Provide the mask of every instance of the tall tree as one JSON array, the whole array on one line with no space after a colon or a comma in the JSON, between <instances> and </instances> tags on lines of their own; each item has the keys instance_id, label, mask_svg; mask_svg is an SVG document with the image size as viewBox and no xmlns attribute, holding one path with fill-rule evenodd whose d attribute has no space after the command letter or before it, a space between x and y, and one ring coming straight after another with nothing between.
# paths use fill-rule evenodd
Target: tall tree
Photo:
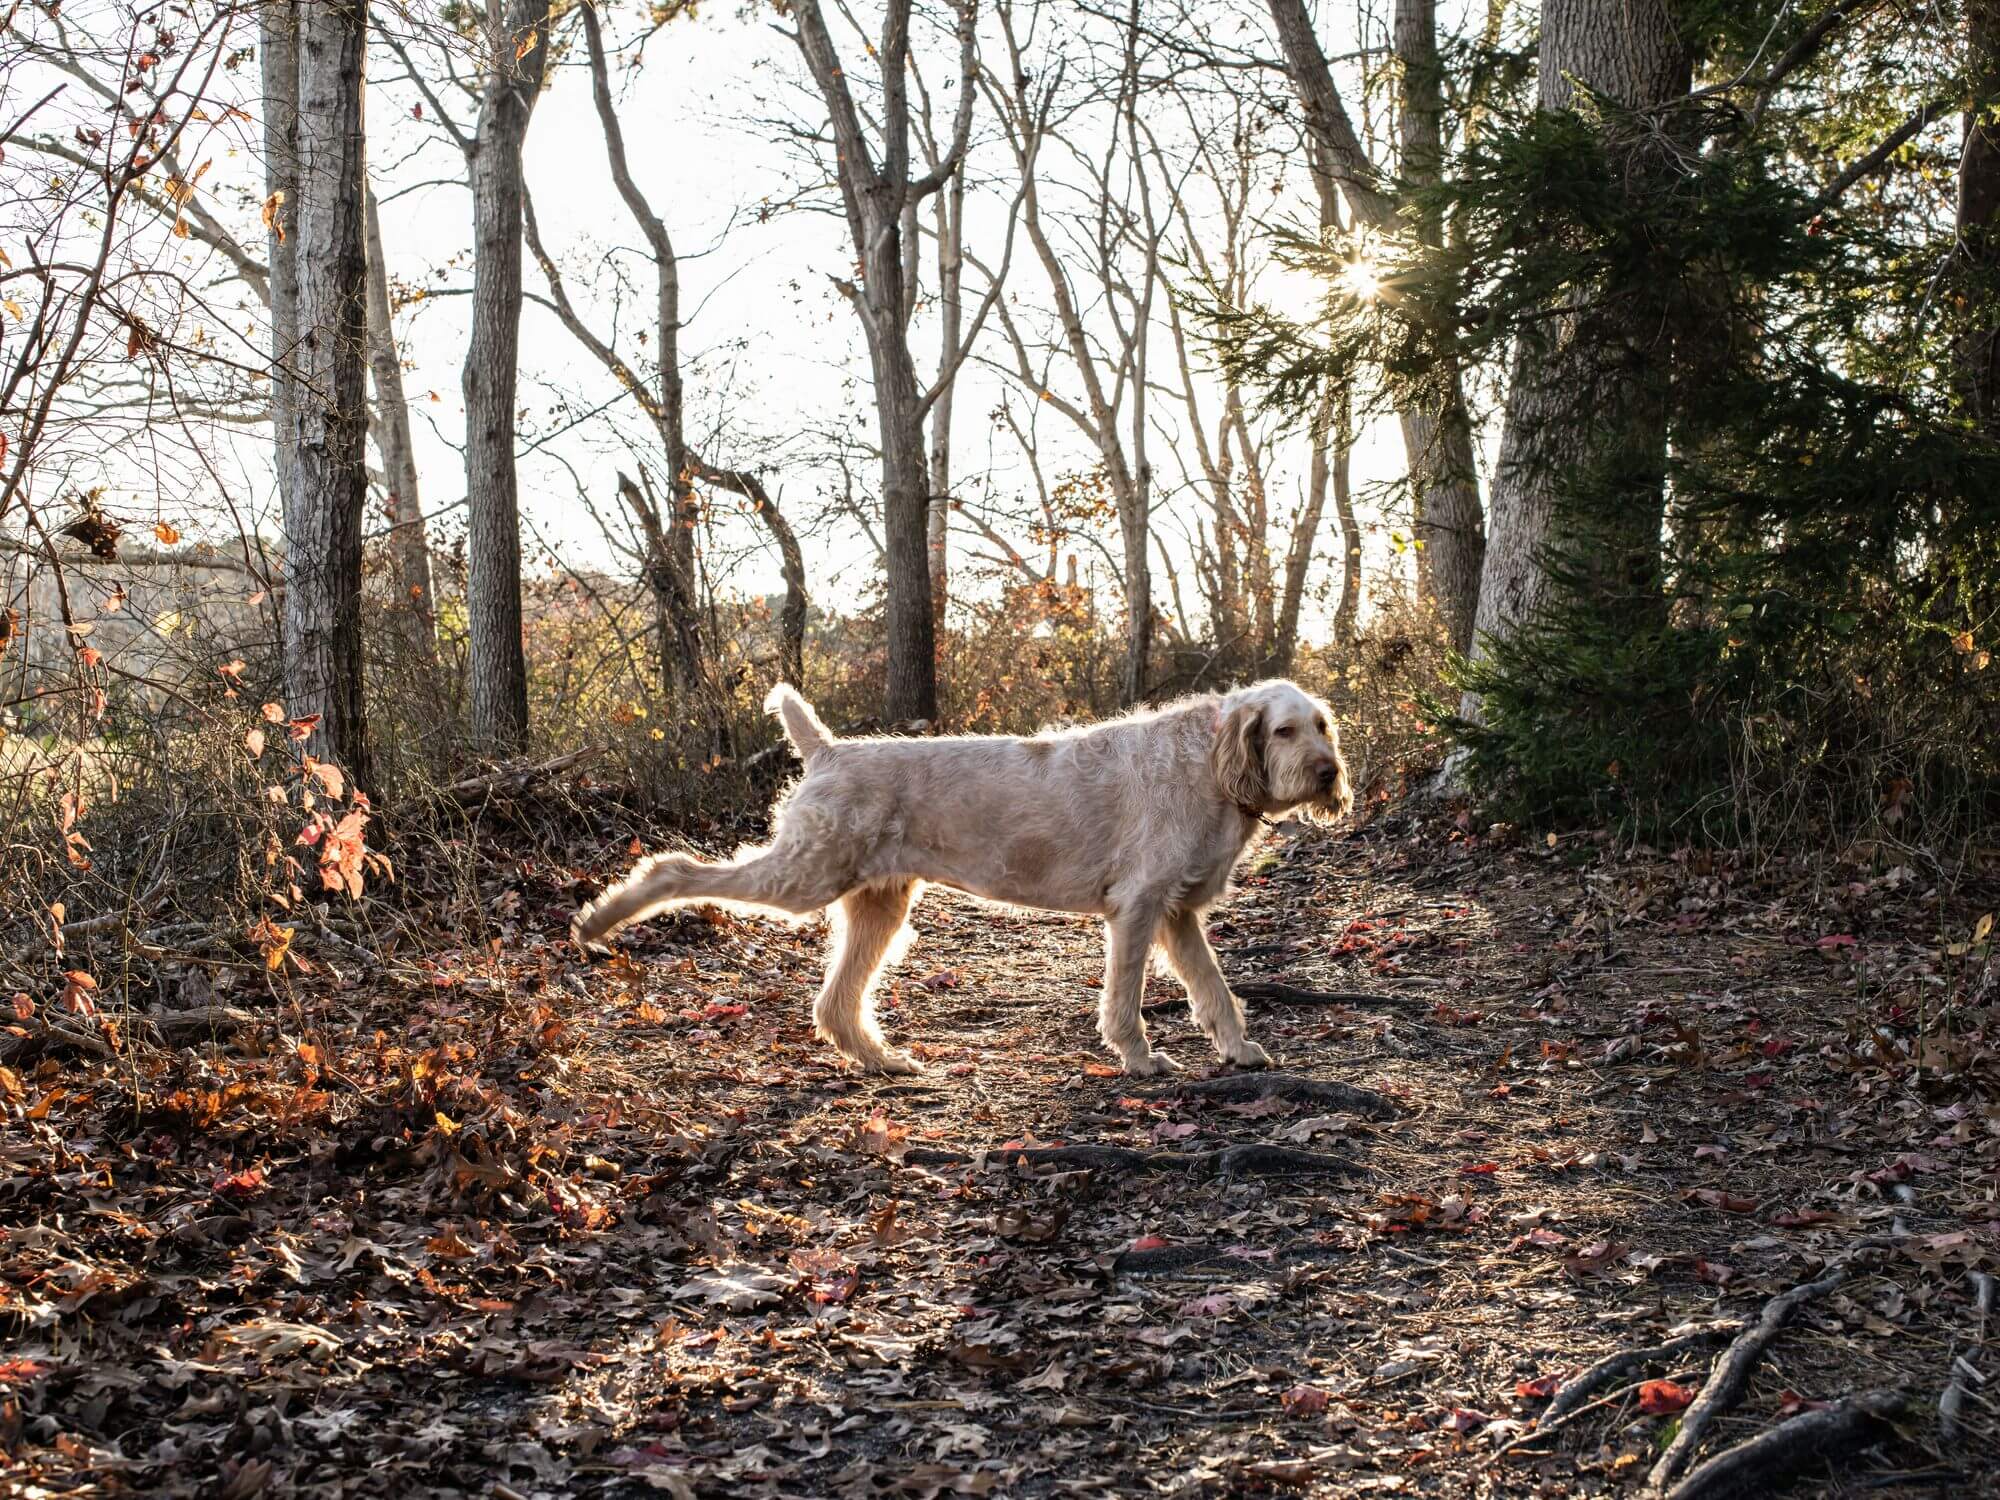
<instances>
[{"instance_id":1,"label":"tall tree","mask_svg":"<svg viewBox=\"0 0 2000 1500\"><path fill-rule=\"evenodd\" d=\"M1957 209L1958 253L1964 258L1973 289L1967 305L1977 310L1960 336L1955 353L1959 390L1968 415L1988 433L2000 437L2000 126L1994 115L2000 108L2000 0L1967 0L1965 28L1972 83L1972 106L1964 120Z\"/></svg>"},{"instance_id":2,"label":"tall tree","mask_svg":"<svg viewBox=\"0 0 2000 1500\"><path fill-rule=\"evenodd\" d=\"M476 136L461 142L468 156L474 205L474 279L470 335L462 378L465 403L471 730L475 743L490 752L511 753L525 748L528 731L527 677L523 637L516 439L519 335L522 300L523 151L525 138L548 65L550 0L487 0L482 39L482 94Z\"/></svg>"},{"instance_id":3,"label":"tall tree","mask_svg":"<svg viewBox=\"0 0 2000 1500\"><path fill-rule=\"evenodd\" d=\"M395 335L378 202L371 188L365 202L367 273L368 358L375 392L374 425L381 460L385 507L390 524L388 547L395 590L393 616L418 666L428 668L436 663L435 609L427 527L421 505L409 406L402 379L402 359Z\"/></svg>"},{"instance_id":4,"label":"tall tree","mask_svg":"<svg viewBox=\"0 0 2000 1500\"><path fill-rule=\"evenodd\" d=\"M296 224L298 209L297 139L299 102L298 17L295 0L268 0L259 13L259 58L264 105L262 125L266 197L263 215L267 238L266 299L270 312L271 410L274 427L273 462L282 516L289 517L295 483L292 438L289 428L292 380L291 362L298 335L296 245L286 226Z\"/></svg>"},{"instance_id":5,"label":"tall tree","mask_svg":"<svg viewBox=\"0 0 2000 1500\"><path fill-rule=\"evenodd\" d=\"M1091 102L1110 105L1100 148L1070 150L1086 177L1084 207L1076 214L1075 235L1090 247L1079 264L1062 253L1039 166L1044 145L1055 138L1049 121L1064 70L1038 82L1025 54L1011 3L997 7L1008 52L1004 73L989 71L987 82L1021 181L1022 227L1048 282L1056 330L1048 339L1030 338L1019 317L1003 302L998 312L1012 355L1008 371L1026 392L1062 415L1095 448L1101 479L1116 512L1120 538L1119 571L1127 606L1119 701L1130 706L1146 696L1155 620L1151 562L1154 474L1148 443L1153 382L1148 365L1157 298L1163 297L1162 251L1173 221L1169 208L1156 203L1154 173L1157 154L1142 150L1137 108L1142 89L1139 15L1135 0L1120 23L1116 72L1106 88L1092 90ZM1082 393L1077 399L1056 390L1054 365L1066 362ZM1092 327L1085 314L1094 306L1102 313L1103 329Z\"/></svg>"},{"instance_id":6,"label":"tall tree","mask_svg":"<svg viewBox=\"0 0 2000 1500\"><path fill-rule=\"evenodd\" d=\"M1566 487L1586 472L1601 477L1606 490L1597 502L1594 568L1602 588L1644 606L1649 591L1655 604L1663 521L1668 349L1664 332L1633 312L1644 304L1631 287L1605 287L1592 294L1576 291L1547 327L1525 332L1517 343L1494 482L1476 628L1479 636L1504 636L1541 607L1551 594L1550 551L1565 541L1558 528L1559 501ZM1628 111L1656 108L1688 94L1692 63L1664 0L1547 0L1542 13L1538 109L1554 113L1578 106L1578 85ZM1626 154L1628 190L1644 192L1653 173L1644 154L1654 148L1646 133L1627 129L1606 148Z\"/></svg>"},{"instance_id":7,"label":"tall tree","mask_svg":"<svg viewBox=\"0 0 2000 1500\"><path fill-rule=\"evenodd\" d=\"M1441 358L1418 390L1395 393L1396 405L1410 475L1421 584L1429 590L1455 646L1465 650L1471 645L1486 541L1461 372L1450 358ZM1304 0L1268 0L1288 74L1303 111L1308 132L1324 157L1323 172L1333 179L1356 221L1374 234L1394 237L1413 232L1424 247L1442 247L1442 225L1436 213L1420 212L1405 226L1398 198L1374 164L1348 114ZM1443 74L1437 50L1434 0L1396 0L1393 40L1400 68L1402 179L1409 190L1429 189L1438 182L1442 166ZM1410 314L1420 319L1439 315L1434 310L1411 306Z\"/></svg>"},{"instance_id":8,"label":"tall tree","mask_svg":"<svg viewBox=\"0 0 2000 1500\"><path fill-rule=\"evenodd\" d=\"M905 258L919 204L951 180L966 152L972 123L976 61L976 0L955 0L960 58L957 107L948 143L934 166L920 176L910 175L911 111L909 88L911 0L885 0L879 42L872 46L882 87L871 111L877 125L871 141L818 0L795 0L793 35L826 108L832 132L842 202L859 268L858 280L839 283L862 323L871 362L881 458L883 531L887 590L887 717L935 719L937 712L935 632L929 561L930 496L924 425L927 414L951 382L943 376L926 392L919 387L908 333L917 293L914 253Z\"/></svg>"},{"instance_id":9,"label":"tall tree","mask_svg":"<svg viewBox=\"0 0 2000 1500\"><path fill-rule=\"evenodd\" d=\"M292 470L285 500L286 576L283 637L286 710L295 718L318 716L309 746L317 756L339 762L358 784L368 781L360 624L363 514L366 500L366 276L364 192L363 75L368 18L366 0L317 0L297 10L296 205L289 248L296 291L297 342L291 351L289 387L282 410L280 471Z\"/></svg>"},{"instance_id":10,"label":"tall tree","mask_svg":"<svg viewBox=\"0 0 2000 1500\"><path fill-rule=\"evenodd\" d=\"M644 540L643 571L655 599L666 687L692 698L720 736L726 718L703 637L694 542L702 514L696 481L735 493L745 500L777 550L786 591L780 611L780 675L797 685L801 680L807 599L803 556L795 532L757 475L710 463L687 437L679 259L669 229L633 176L611 83L609 62L595 0L585 0L578 8L584 32L593 97L614 185L645 240L656 278L653 330L654 378L648 381L636 361L584 318L543 241L530 196L523 191L527 242L550 287L550 303L563 325L636 400L659 438L670 500L664 507L654 498L650 479L642 485L620 474L619 495L638 523Z\"/></svg>"}]
</instances>

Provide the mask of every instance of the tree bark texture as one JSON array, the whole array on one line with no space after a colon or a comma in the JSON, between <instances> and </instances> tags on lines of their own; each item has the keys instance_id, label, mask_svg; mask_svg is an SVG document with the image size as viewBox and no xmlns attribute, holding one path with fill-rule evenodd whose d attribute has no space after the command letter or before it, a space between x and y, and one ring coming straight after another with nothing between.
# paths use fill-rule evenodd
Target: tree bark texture
<instances>
[{"instance_id":1,"label":"tree bark texture","mask_svg":"<svg viewBox=\"0 0 2000 1500\"><path fill-rule=\"evenodd\" d=\"M1469 650L1472 641L1486 538L1477 480L1472 433L1464 399L1462 374L1455 360L1445 356L1431 375L1435 396L1403 403L1398 413L1412 480L1419 573L1457 651ZM1401 127L1402 172L1407 188L1428 189L1439 183L1443 165L1443 73L1436 42L1435 0L1396 0L1393 41L1402 72ZM1413 225L1426 249L1443 253L1444 227L1438 211L1426 208Z\"/></svg>"},{"instance_id":2,"label":"tree bark texture","mask_svg":"<svg viewBox=\"0 0 2000 1500\"><path fill-rule=\"evenodd\" d=\"M367 288L368 356L375 393L375 427L390 520L388 540L395 596L394 616L418 666L429 668L436 665L435 610L427 530L419 496L419 482L400 352L395 336L378 206L371 188L365 202Z\"/></svg>"},{"instance_id":3,"label":"tree bark texture","mask_svg":"<svg viewBox=\"0 0 2000 1500\"><path fill-rule=\"evenodd\" d=\"M1490 506L1488 539L1476 627L1479 637L1503 638L1548 601L1552 590L1547 557L1564 539L1558 532L1558 500L1567 481L1610 463L1600 517L1606 529L1593 586L1630 595L1636 607L1649 589L1657 596L1666 432L1664 401L1669 353L1658 330L1577 300L1544 331L1517 343ZM1657 106L1687 94L1691 63L1662 0L1548 0L1543 13L1538 104L1546 112L1572 107L1576 81L1626 107Z\"/></svg>"},{"instance_id":4,"label":"tree bark texture","mask_svg":"<svg viewBox=\"0 0 2000 1500\"><path fill-rule=\"evenodd\" d=\"M289 515L295 470L290 429L292 363L298 338L297 289L294 230L298 213L297 138L299 97L297 15L294 0L269 0L259 14L266 203L264 213L267 235L268 297L271 328L271 406L274 436L273 462L282 515Z\"/></svg>"},{"instance_id":5,"label":"tree bark texture","mask_svg":"<svg viewBox=\"0 0 2000 1500\"><path fill-rule=\"evenodd\" d=\"M471 732L476 747L489 754L514 754L526 749L528 730L527 674L523 638L516 434L519 328L522 305L523 146L548 59L549 0L490 0L485 44L490 52L471 164L475 265L470 334L462 383L465 400Z\"/></svg>"},{"instance_id":6,"label":"tree bark texture","mask_svg":"<svg viewBox=\"0 0 2000 1500\"><path fill-rule=\"evenodd\" d=\"M1486 543L1472 437L1460 369L1446 360L1419 390L1394 394L1410 478L1414 529L1418 539L1419 590L1433 601L1455 646L1470 647ZM1380 235L1406 233L1397 202L1368 157L1346 111L1303 0L1268 0L1290 79L1319 152L1319 175L1337 187L1358 221ZM1393 38L1402 74L1401 135L1404 180L1413 188L1434 185L1442 166L1442 70L1436 48L1434 0L1397 0ZM1441 245L1442 227L1430 216L1415 226L1425 245Z\"/></svg>"},{"instance_id":7,"label":"tree bark texture","mask_svg":"<svg viewBox=\"0 0 2000 1500\"><path fill-rule=\"evenodd\" d=\"M1965 116L1956 219L1961 253L1967 265L1971 314L1954 350L1955 373L1966 415L1989 435L2000 435L2000 126L1993 119L2000 102L2000 0L1967 0L1966 27L1973 88L1973 109Z\"/></svg>"},{"instance_id":8,"label":"tree bark texture","mask_svg":"<svg viewBox=\"0 0 2000 1500\"><path fill-rule=\"evenodd\" d=\"M363 75L367 18L366 0L318 0L298 10L297 208L291 237L298 331L285 423L293 479L284 514L287 550L284 625L286 709L293 718L319 716L308 750L341 765L358 786L369 780L363 693L361 629L362 524L366 498L366 291Z\"/></svg>"},{"instance_id":9,"label":"tree bark texture","mask_svg":"<svg viewBox=\"0 0 2000 1500\"><path fill-rule=\"evenodd\" d=\"M930 488L924 422L941 388L927 399L918 383L908 335L909 315L914 302L915 207L954 176L968 144L975 85L974 0L959 0L960 96L950 149L932 170L917 180L910 177L910 106L908 91L910 0L887 0L876 55L883 83L877 118L880 152L869 142L818 0L795 0L796 41L828 111L843 205L860 270L859 284L845 289L862 322L870 354L881 458L887 654L885 713L890 720L935 720L937 713L935 634L929 562Z\"/></svg>"}]
</instances>

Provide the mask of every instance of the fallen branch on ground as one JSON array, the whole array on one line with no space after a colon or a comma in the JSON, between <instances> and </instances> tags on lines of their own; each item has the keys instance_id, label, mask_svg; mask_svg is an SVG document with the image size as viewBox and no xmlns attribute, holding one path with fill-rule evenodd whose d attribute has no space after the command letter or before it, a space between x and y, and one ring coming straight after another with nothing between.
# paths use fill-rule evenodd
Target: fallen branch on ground
<instances>
[{"instance_id":1,"label":"fallen branch on ground","mask_svg":"<svg viewBox=\"0 0 2000 1500\"><path fill-rule=\"evenodd\" d=\"M1146 1089L1134 1089L1135 1096L1150 1099L1186 1097L1233 1102L1248 1102L1272 1098L1328 1105L1388 1119L1404 1114L1404 1107L1384 1094L1358 1086L1275 1072L1244 1072L1196 1080L1176 1080Z\"/></svg>"},{"instance_id":2,"label":"fallen branch on ground","mask_svg":"<svg viewBox=\"0 0 2000 1500\"><path fill-rule=\"evenodd\" d=\"M1649 1487L1662 1492L1685 1470L1711 1421L1740 1401L1751 1370L1800 1305L1842 1284L1846 1275L1845 1267L1836 1267L1811 1283L1804 1283L1769 1300L1756 1322L1746 1327L1721 1355L1699 1393L1682 1415L1678 1430L1649 1474Z\"/></svg>"},{"instance_id":3,"label":"fallen branch on ground","mask_svg":"<svg viewBox=\"0 0 2000 1500\"><path fill-rule=\"evenodd\" d=\"M1607 1386L1648 1365L1663 1364L1683 1354L1733 1336L1743 1329L1740 1320L1708 1325L1654 1347L1620 1352L1603 1358L1559 1386L1553 1399L1540 1415L1534 1436L1540 1435Z\"/></svg>"},{"instance_id":4,"label":"fallen branch on ground","mask_svg":"<svg viewBox=\"0 0 2000 1500\"><path fill-rule=\"evenodd\" d=\"M1347 1176L1368 1175L1368 1169L1343 1157L1261 1143L1248 1143L1195 1152L1150 1152L1132 1148L1097 1145L1021 1147L976 1154L927 1148L911 1149L901 1158L907 1164L927 1167L969 1165L983 1156L1009 1163L1024 1161L1031 1165L1128 1172L1202 1172L1229 1180L1241 1175L1287 1175L1332 1174Z\"/></svg>"},{"instance_id":5,"label":"fallen branch on ground","mask_svg":"<svg viewBox=\"0 0 2000 1500\"><path fill-rule=\"evenodd\" d=\"M436 796L462 802L478 796L521 792L534 783L574 767L598 753L594 747L588 747L529 764L513 760L499 765L488 772L462 780L440 789Z\"/></svg>"},{"instance_id":6,"label":"fallen branch on ground","mask_svg":"<svg viewBox=\"0 0 2000 1500\"><path fill-rule=\"evenodd\" d=\"M1754 1437L1726 1449L1703 1463L1665 1495L1664 1500L1730 1500L1734 1497L1769 1494L1795 1474L1883 1433L1889 1420L1906 1405L1904 1394L1896 1390L1875 1390L1844 1398L1821 1409L1803 1412Z\"/></svg>"},{"instance_id":7,"label":"fallen branch on ground","mask_svg":"<svg viewBox=\"0 0 2000 1500\"><path fill-rule=\"evenodd\" d=\"M1273 1004L1342 1006L1359 1008L1372 1007L1425 1007L1430 1003L1418 997L1405 997L1365 992L1323 991L1300 987L1277 981L1246 980L1230 984L1232 991L1242 1000Z\"/></svg>"}]
</instances>

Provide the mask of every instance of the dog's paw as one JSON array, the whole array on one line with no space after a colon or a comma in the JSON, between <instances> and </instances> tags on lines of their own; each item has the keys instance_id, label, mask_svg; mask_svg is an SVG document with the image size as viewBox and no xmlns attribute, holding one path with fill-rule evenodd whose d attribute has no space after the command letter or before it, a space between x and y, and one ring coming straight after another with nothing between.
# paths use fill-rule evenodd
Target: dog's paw
<instances>
[{"instance_id":1,"label":"dog's paw","mask_svg":"<svg viewBox=\"0 0 2000 1500\"><path fill-rule=\"evenodd\" d=\"M896 1051L885 1051L880 1058L864 1064L864 1071L893 1076L904 1076L920 1074L923 1070L922 1065L907 1053Z\"/></svg>"},{"instance_id":2,"label":"dog's paw","mask_svg":"<svg viewBox=\"0 0 2000 1500\"><path fill-rule=\"evenodd\" d=\"M1246 1068L1267 1068L1272 1066L1272 1059L1260 1045L1247 1039L1239 1042L1233 1047L1222 1054L1224 1062L1234 1066Z\"/></svg>"},{"instance_id":3,"label":"dog's paw","mask_svg":"<svg viewBox=\"0 0 2000 1500\"><path fill-rule=\"evenodd\" d=\"M1125 1059L1124 1070L1130 1076L1141 1077L1173 1074L1186 1071L1184 1066L1164 1051L1155 1050L1143 1056Z\"/></svg>"}]
</instances>

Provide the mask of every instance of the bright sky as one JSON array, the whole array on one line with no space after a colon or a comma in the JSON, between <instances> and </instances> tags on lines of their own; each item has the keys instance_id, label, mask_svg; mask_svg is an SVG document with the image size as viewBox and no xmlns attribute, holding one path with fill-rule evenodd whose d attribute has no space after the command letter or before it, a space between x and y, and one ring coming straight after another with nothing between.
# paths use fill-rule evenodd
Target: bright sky
<instances>
[{"instance_id":1,"label":"bright sky","mask_svg":"<svg viewBox=\"0 0 2000 1500\"><path fill-rule=\"evenodd\" d=\"M857 320L828 278L850 273L853 253L832 196L783 122L810 122L817 109L792 42L763 20L709 10L654 35L637 70L613 61L634 174L666 220L681 258L691 430L712 461L762 467L784 510L808 538L807 564L814 595L831 609L851 606L874 581L874 554L857 526L827 502L841 485L833 435L873 444L866 355ZM370 153L393 280L437 293L400 317L426 506L447 541L463 519L461 364L467 336L470 204L459 159L386 48L371 52ZM531 567L546 565L545 547L581 569L622 565L579 496L616 518L614 472L651 458L648 429L606 373L545 308L529 305L522 330L522 495ZM651 324L653 269L610 181L578 36L539 103L529 139L527 175L545 238L589 318L639 361L651 353L635 336ZM1029 511L1027 467L994 412L1004 398L1040 425L1043 471L1053 481L1096 460L1082 436L992 368L971 360L959 375L954 462L957 494L1034 552L1003 517ZM153 505L184 529L199 528L218 488L274 531L262 440L252 431L213 441L200 464L170 461L115 444L100 461L139 515ZM213 158L202 199L260 256L262 184L253 150L231 148L258 126L235 124L189 145L186 163ZM1199 507L1185 479L1196 471L1176 393L1155 391L1152 450L1163 536L1180 537ZM991 265L1001 256L1009 159L984 118L976 127L968 247ZM1389 523L1368 502L1371 487L1400 479L1404 457L1392 424L1378 422L1360 436L1353 464L1371 571L1390 565ZM758 592L777 586L776 564L748 522L731 527L710 564L732 587ZM258 306L200 246L184 241L177 251L212 286L213 307L238 336L249 334ZM1008 295L1025 329L1046 329L1047 279L1020 237ZM1280 444L1270 479L1274 510L1288 508L1302 492L1309 447L1299 435ZM43 117L58 139L107 111L74 85ZM1297 170L1258 211L1295 223L1305 215L1307 183ZM1076 172L1051 151L1043 159L1051 210L1075 192ZM851 454L855 498L872 511L875 477L871 459ZM920 315L915 340L920 373L936 369L936 328ZM1102 118L1081 114L1070 134L1079 148L1101 150ZM1156 378L1174 380L1171 343L1162 328L1153 342ZM229 77L259 119L254 61ZM918 35L930 81L948 80L933 35ZM1342 18L1324 33L1331 54L1352 50L1352 22ZM468 126L472 104L437 77L432 85ZM104 38L76 2L62 13L74 32ZM851 69L871 67L851 32L836 34ZM614 47L632 36L632 17L614 8L608 30ZM1270 296L1302 307L1311 289L1271 283ZM952 540L958 558L989 547L963 528ZM1184 545L1172 540L1189 604L1194 598ZM1080 389L1059 360L1053 385L1067 395ZM1319 552L1337 557L1330 508ZM546 288L531 259L524 276L531 294ZM968 272L967 303L976 305L983 279ZM996 325L982 347L1004 358ZM95 0L92 11L124 11L120 0ZM938 89L941 132L953 100ZM13 75L19 94L34 84L25 68ZM1213 209L1197 207L1197 224L1213 224Z\"/></svg>"}]
</instances>

